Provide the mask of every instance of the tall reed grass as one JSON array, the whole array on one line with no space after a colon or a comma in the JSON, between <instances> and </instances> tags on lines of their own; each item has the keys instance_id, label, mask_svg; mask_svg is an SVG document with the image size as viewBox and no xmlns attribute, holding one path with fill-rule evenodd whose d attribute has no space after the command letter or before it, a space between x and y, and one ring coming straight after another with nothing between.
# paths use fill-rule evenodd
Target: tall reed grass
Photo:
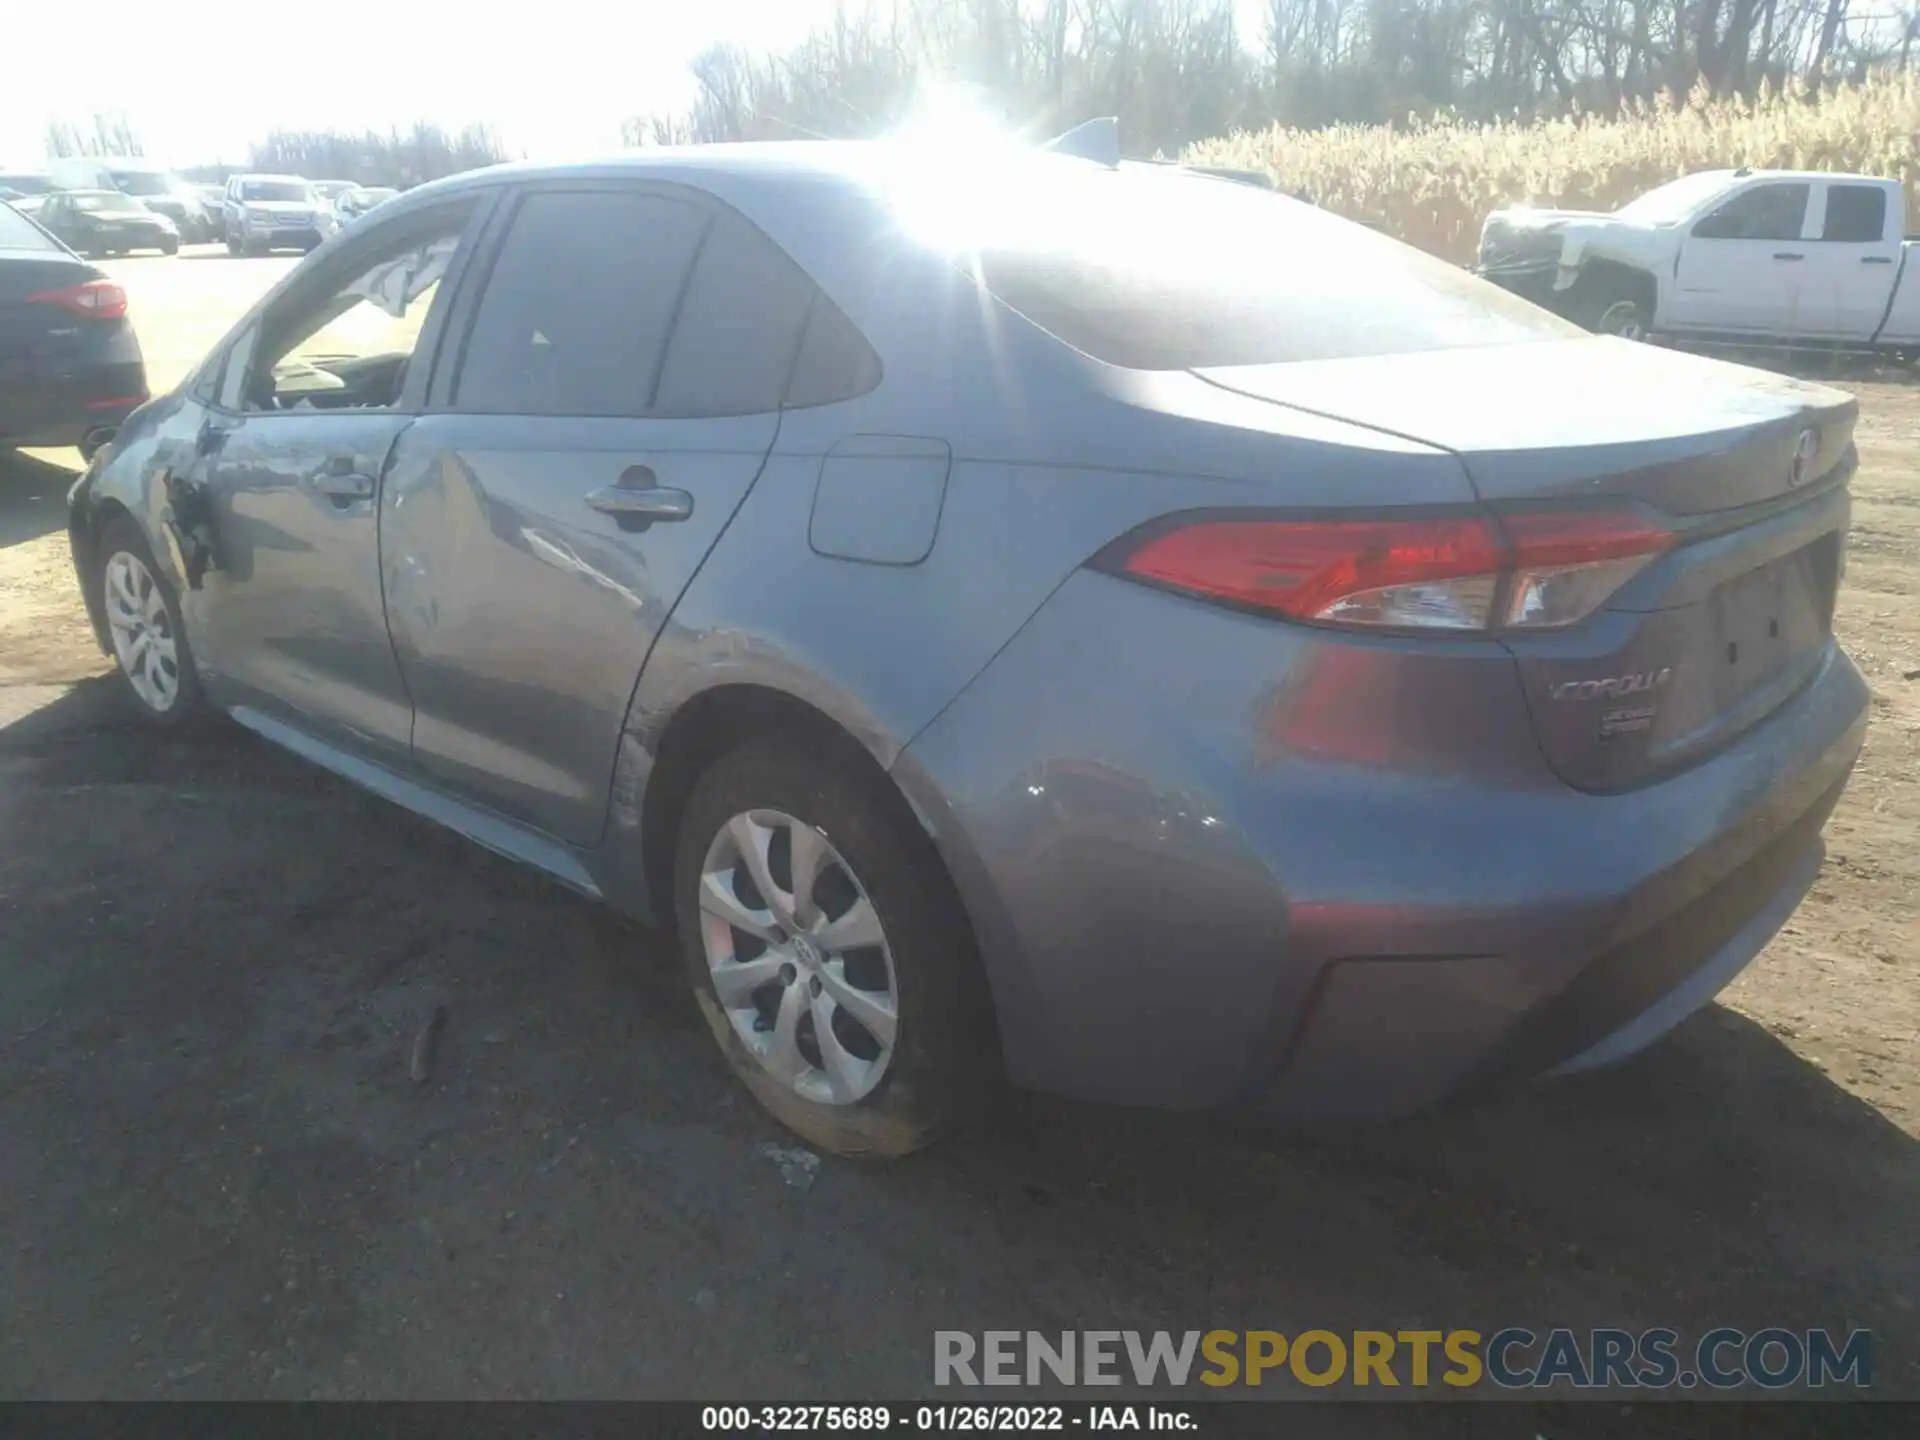
<instances>
[{"instance_id":1,"label":"tall reed grass","mask_svg":"<svg viewBox=\"0 0 1920 1440\"><path fill-rule=\"evenodd\" d=\"M1343 125L1312 132L1277 127L1202 141L1182 157L1194 163L1264 170L1283 188L1451 260L1471 261L1483 217L1492 209L1526 202L1608 211L1660 183L1698 170L1742 166L1855 172L1920 180L1920 75L1890 72L1809 100L1797 94L1766 93L1751 101L1695 95L1681 106L1663 97L1609 118L1580 114L1545 121L1479 123L1445 115L1400 127Z\"/></svg>"}]
</instances>

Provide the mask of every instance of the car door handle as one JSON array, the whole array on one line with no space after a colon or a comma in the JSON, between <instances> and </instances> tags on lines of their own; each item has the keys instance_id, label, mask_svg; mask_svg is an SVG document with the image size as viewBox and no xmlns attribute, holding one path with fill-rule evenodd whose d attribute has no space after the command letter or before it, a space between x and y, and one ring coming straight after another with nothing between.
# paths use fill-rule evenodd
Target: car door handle
<instances>
[{"instance_id":1,"label":"car door handle","mask_svg":"<svg viewBox=\"0 0 1920 1440\"><path fill-rule=\"evenodd\" d=\"M658 485L656 476L648 466L636 465L623 472L617 484L588 493L585 503L595 511L615 517L623 529L644 529L654 522L677 522L689 519L693 513L694 499L688 491Z\"/></svg>"},{"instance_id":2,"label":"car door handle","mask_svg":"<svg viewBox=\"0 0 1920 1440\"><path fill-rule=\"evenodd\" d=\"M1860 263L1872 265L1890 265L1894 263L1891 257L1883 256L1867 256L1861 258Z\"/></svg>"},{"instance_id":3,"label":"car door handle","mask_svg":"<svg viewBox=\"0 0 1920 1440\"><path fill-rule=\"evenodd\" d=\"M373 499L376 487L374 479L366 474L354 472L327 472L314 477L311 483L316 492L341 506L357 501Z\"/></svg>"}]
</instances>

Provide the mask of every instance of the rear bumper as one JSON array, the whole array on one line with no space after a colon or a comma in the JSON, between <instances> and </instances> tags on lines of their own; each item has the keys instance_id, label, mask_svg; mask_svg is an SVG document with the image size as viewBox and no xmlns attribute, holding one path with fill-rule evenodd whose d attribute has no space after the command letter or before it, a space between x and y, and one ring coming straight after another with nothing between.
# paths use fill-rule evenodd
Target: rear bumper
<instances>
[{"instance_id":1,"label":"rear bumper","mask_svg":"<svg viewBox=\"0 0 1920 1440\"><path fill-rule=\"evenodd\" d=\"M140 349L129 325L105 339L89 354L48 364L6 370L6 394L0 396L0 443L23 448L52 448L76 445L91 431L116 428L148 398L146 373Z\"/></svg>"},{"instance_id":2,"label":"rear bumper","mask_svg":"<svg viewBox=\"0 0 1920 1440\"><path fill-rule=\"evenodd\" d=\"M1543 763L1509 660L1489 648L1344 641L1171 599L1099 575L1073 577L955 704L905 751L895 773L933 828L970 912L993 989L1010 1076L1018 1084L1095 1099L1180 1107L1249 1102L1301 1119L1390 1118L1568 1065L1618 1059L1712 997L1784 922L1818 864L1820 832L1864 739L1867 688L1836 647L1799 695L1729 748L1658 784L1611 796L1578 793Z\"/></svg>"},{"instance_id":3,"label":"rear bumper","mask_svg":"<svg viewBox=\"0 0 1920 1440\"><path fill-rule=\"evenodd\" d=\"M178 245L180 237L178 231L162 230L156 227L132 227L120 230L95 232L81 237L76 241L76 247L85 250L163 250Z\"/></svg>"},{"instance_id":4,"label":"rear bumper","mask_svg":"<svg viewBox=\"0 0 1920 1440\"><path fill-rule=\"evenodd\" d=\"M242 232L248 244L269 250L293 248L309 250L318 246L324 238L318 229L313 227L262 227L256 226Z\"/></svg>"}]
</instances>

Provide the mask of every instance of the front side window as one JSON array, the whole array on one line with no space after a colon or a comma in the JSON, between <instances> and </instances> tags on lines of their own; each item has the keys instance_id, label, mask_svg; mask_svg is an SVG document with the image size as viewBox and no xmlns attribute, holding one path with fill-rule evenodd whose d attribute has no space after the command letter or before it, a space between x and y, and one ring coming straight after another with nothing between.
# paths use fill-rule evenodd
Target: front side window
<instances>
[{"instance_id":1,"label":"front side window","mask_svg":"<svg viewBox=\"0 0 1920 1440\"><path fill-rule=\"evenodd\" d=\"M668 334L709 217L703 207L658 195L587 190L531 193L520 206L496 258L471 326L451 401L457 409L487 413L589 416L637 416L651 413Z\"/></svg>"},{"instance_id":2,"label":"front side window","mask_svg":"<svg viewBox=\"0 0 1920 1440\"><path fill-rule=\"evenodd\" d=\"M398 403L427 318L460 245L471 206L465 205L425 217L411 217L405 225L356 250L346 279L320 292L295 291L262 319L243 402L245 409L263 411L388 408Z\"/></svg>"},{"instance_id":3,"label":"front side window","mask_svg":"<svg viewBox=\"0 0 1920 1440\"><path fill-rule=\"evenodd\" d=\"M1697 223L1692 232L1695 238L1720 240L1733 239L1787 241L1801 238L1810 190L1807 183L1781 183L1755 186L1731 198Z\"/></svg>"}]
</instances>

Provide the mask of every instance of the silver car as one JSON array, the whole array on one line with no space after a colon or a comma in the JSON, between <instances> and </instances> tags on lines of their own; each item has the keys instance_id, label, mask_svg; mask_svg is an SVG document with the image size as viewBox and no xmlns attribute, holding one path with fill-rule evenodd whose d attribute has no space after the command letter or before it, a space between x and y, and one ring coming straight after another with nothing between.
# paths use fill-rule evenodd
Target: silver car
<instances>
[{"instance_id":1,"label":"silver car","mask_svg":"<svg viewBox=\"0 0 1920 1440\"><path fill-rule=\"evenodd\" d=\"M494 168L395 198L295 268L174 392L137 412L72 492L72 555L97 632L142 716L169 729L221 711L260 735L635 916L676 926L691 986L727 1062L771 1112L816 1145L847 1153L905 1153L1013 1085L1172 1108L1249 1104L1303 1119L1383 1117L1632 1054L1707 1001L1764 946L1812 883L1822 830L1861 745L1868 692L1830 633L1847 527L1855 402L1834 390L1586 333L1485 283L1309 205L1204 173L1035 153L956 157L856 143L697 148L570 168Z\"/></svg>"}]
</instances>

